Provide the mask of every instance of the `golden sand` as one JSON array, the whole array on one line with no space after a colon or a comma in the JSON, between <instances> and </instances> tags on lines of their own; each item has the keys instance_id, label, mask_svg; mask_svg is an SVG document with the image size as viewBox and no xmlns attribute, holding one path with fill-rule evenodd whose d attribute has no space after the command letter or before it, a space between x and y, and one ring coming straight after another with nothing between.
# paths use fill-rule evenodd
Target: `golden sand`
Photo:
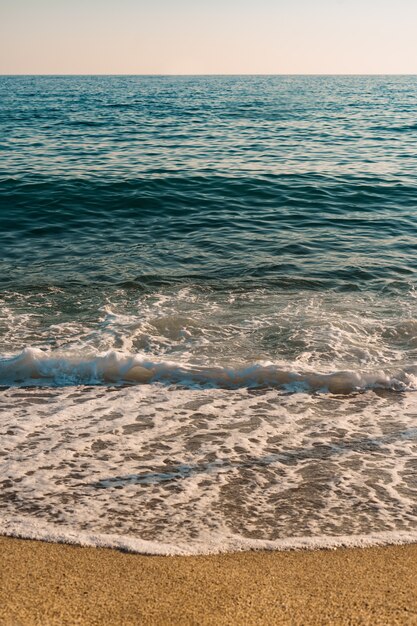
<instances>
[{"instance_id":1,"label":"golden sand","mask_svg":"<svg viewBox=\"0 0 417 626\"><path fill-rule=\"evenodd\" d=\"M124 624L246 624L385 624L417 624L417 545L299 552L258 552L196 557L155 557L123 553L115 550L76 547L0 537L0 624L9 625Z\"/></svg>"}]
</instances>

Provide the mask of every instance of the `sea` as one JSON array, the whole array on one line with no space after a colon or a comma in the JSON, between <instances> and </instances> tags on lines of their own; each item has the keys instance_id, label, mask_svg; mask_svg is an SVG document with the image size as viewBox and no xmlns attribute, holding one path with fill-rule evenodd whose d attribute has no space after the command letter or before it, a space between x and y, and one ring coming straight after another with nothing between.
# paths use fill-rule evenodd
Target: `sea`
<instances>
[{"instance_id":1,"label":"sea","mask_svg":"<svg viewBox=\"0 0 417 626\"><path fill-rule=\"evenodd\" d=\"M150 554L202 554L257 549L279 550L417 542L417 76L2 76L0 88L0 534L114 548Z\"/></svg>"}]
</instances>

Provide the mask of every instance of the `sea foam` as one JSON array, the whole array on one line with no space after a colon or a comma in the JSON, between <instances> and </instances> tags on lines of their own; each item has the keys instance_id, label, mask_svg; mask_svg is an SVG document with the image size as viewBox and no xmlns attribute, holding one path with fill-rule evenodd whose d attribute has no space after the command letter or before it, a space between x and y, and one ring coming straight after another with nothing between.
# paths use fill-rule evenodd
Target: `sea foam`
<instances>
[{"instance_id":1,"label":"sea foam","mask_svg":"<svg viewBox=\"0 0 417 626\"><path fill-rule=\"evenodd\" d=\"M2 492L1 531L7 534L90 545L105 545L152 553L186 554L262 548L269 549L328 547L412 541L416 539L414 462L417 437L414 394L369 390L347 395L309 392L283 393L277 388L228 388L154 384L131 385L57 386L0 388L2 453Z\"/></svg>"},{"instance_id":2,"label":"sea foam","mask_svg":"<svg viewBox=\"0 0 417 626\"><path fill-rule=\"evenodd\" d=\"M232 535L207 535L192 543L179 543L178 545L138 539L128 535L101 534L81 532L70 528L44 523L35 519L16 518L12 520L0 520L0 534L12 537L68 544L89 547L111 548L128 552L149 555L178 556L206 555L233 552L267 550L272 551L308 550L346 548L412 544L417 542L417 531L411 532L392 531L371 533L367 535L324 536L310 537L295 537L272 541L246 538Z\"/></svg>"}]
</instances>

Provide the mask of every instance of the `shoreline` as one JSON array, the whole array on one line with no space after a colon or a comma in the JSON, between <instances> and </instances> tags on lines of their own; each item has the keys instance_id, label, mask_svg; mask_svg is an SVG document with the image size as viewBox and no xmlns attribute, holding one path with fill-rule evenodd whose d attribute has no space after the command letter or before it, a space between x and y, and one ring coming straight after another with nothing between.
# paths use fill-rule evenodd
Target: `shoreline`
<instances>
[{"instance_id":1,"label":"shoreline","mask_svg":"<svg viewBox=\"0 0 417 626\"><path fill-rule=\"evenodd\" d=\"M393 546L324 550L240 552L206 556L152 556L128 553L113 549L83 547L0 536L0 623L8 625L53 624L336 624L417 624L417 544Z\"/></svg>"},{"instance_id":2,"label":"shoreline","mask_svg":"<svg viewBox=\"0 0 417 626\"><path fill-rule=\"evenodd\" d=\"M0 536L84 547L113 549L140 555L157 556L208 556L247 552L279 552L313 550L333 550L343 548L360 548L409 545L417 544L417 531L383 531L352 535L339 535L297 536L275 540L251 539L239 536L215 536L206 539L206 543L194 541L190 544L182 542L176 543L169 543L123 535L87 532L74 530L70 527L37 520L14 517L13 522L0 520Z\"/></svg>"}]
</instances>

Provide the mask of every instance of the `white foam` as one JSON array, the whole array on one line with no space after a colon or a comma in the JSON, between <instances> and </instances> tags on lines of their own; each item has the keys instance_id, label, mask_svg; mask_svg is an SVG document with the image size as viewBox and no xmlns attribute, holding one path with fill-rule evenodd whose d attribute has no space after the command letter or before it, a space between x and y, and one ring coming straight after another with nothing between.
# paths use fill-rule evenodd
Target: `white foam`
<instances>
[{"instance_id":1,"label":"white foam","mask_svg":"<svg viewBox=\"0 0 417 626\"><path fill-rule=\"evenodd\" d=\"M43 539L109 546L152 553L203 553L247 549L313 548L415 541L416 519L414 474L417 401L417 326L414 299L376 297L364 294L286 294L264 290L240 293L190 288L180 290L168 287L150 295L122 289L113 291L112 300L104 293L79 293L75 304L71 292L44 292L34 304L31 293L0 295L0 415L2 497L1 532Z\"/></svg>"},{"instance_id":2,"label":"white foam","mask_svg":"<svg viewBox=\"0 0 417 626\"><path fill-rule=\"evenodd\" d=\"M202 540L198 540L192 543L180 543L176 545L160 542L139 539L126 535L86 533L62 526L45 523L34 519L30 520L16 518L12 520L0 520L0 534L12 537L83 546L88 547L111 548L134 553L152 555L177 556L207 555L233 552L265 550L269 551L308 550L365 547L393 545L403 545L417 543L417 530L413 532L390 531L360 535L300 537L283 538L274 541L250 539L233 535L208 535Z\"/></svg>"},{"instance_id":3,"label":"white foam","mask_svg":"<svg viewBox=\"0 0 417 626\"><path fill-rule=\"evenodd\" d=\"M284 394L275 389L198 389L151 384L126 386L8 388L0 391L0 415L2 496L1 533L57 541L69 541L89 545L105 545L152 553L183 554L250 549L312 548L416 541L415 490L413 468L417 435L415 394L377 394L371 391L349 396L304 393Z\"/></svg>"}]
</instances>

